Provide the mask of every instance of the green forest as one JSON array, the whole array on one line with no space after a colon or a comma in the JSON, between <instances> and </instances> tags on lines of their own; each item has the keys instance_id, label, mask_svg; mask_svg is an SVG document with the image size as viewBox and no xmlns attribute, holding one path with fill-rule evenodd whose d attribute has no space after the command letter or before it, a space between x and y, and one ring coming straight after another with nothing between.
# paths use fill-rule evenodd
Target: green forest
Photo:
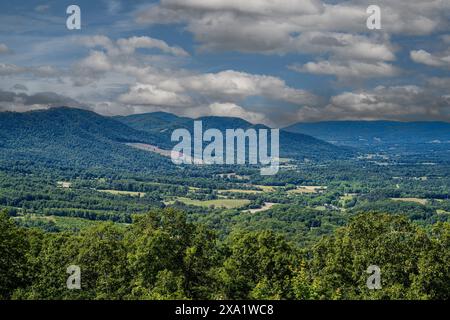
<instances>
[{"instance_id":1,"label":"green forest","mask_svg":"<svg viewBox=\"0 0 450 320\"><path fill-rule=\"evenodd\" d=\"M450 295L450 223L440 222L425 230L399 215L376 214L356 215L350 222L311 246L301 247L272 231L236 232L221 240L215 232L199 223L189 223L185 212L173 209L159 209L133 217L133 223L126 226L119 226L111 222L103 222L77 233L67 232L52 233L20 227L4 212L0 215L0 297L4 299L177 299L448 299ZM381 270L381 290L369 290L366 285L367 275L366 270L369 265L378 265ZM68 276L67 267L75 264L81 268L81 290L68 290L66 284Z\"/></svg>"}]
</instances>

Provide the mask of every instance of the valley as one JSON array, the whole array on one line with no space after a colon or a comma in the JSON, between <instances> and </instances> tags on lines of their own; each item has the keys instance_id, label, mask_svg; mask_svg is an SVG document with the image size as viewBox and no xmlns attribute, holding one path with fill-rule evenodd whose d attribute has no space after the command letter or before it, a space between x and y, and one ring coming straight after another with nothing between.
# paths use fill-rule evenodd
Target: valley
<instances>
[{"instance_id":1,"label":"valley","mask_svg":"<svg viewBox=\"0 0 450 320\"><path fill-rule=\"evenodd\" d=\"M205 223L225 237L231 229L262 229L274 225L287 237L301 244L313 243L318 236L331 233L335 229L345 224L353 215L367 210L402 214L411 218L420 225L431 225L437 221L447 221L449 217L450 203L448 191L450 183L449 166L443 163L433 168L433 175L425 165L398 165L385 168L380 172L378 165L368 160L353 159L337 163L316 164L297 162L295 168L281 169L276 181L269 177L261 177L256 168L218 168L206 165L177 168L173 172L121 173L104 170L71 171L69 175L64 171L53 170L28 173L34 170L16 168L14 172L0 170L0 205L8 210L20 224L31 226L35 223L36 227L46 230L67 230L67 222L60 218L85 219L94 223L113 221L117 223L130 223L134 215L143 214L152 208L170 207L186 211L190 220ZM75 223L73 231L83 229L83 224ZM415 178L426 175L427 179Z\"/></svg>"},{"instance_id":2,"label":"valley","mask_svg":"<svg viewBox=\"0 0 450 320\"><path fill-rule=\"evenodd\" d=\"M168 128L181 125L187 128L194 122L190 119L158 113L119 119L103 117L89 112L63 109L20 114L0 113L0 210L4 210L17 227L31 237L37 236L52 241L63 238L83 246L102 238L105 232L127 249L127 256L134 250L144 250L146 241L153 239L156 250L151 259L163 259L158 250L166 250L164 256L176 255L177 263L168 260L160 272L176 272L177 276L151 271L152 276L189 279L190 258L209 265L198 270L200 278L209 277L226 288L225 284L241 280L228 276L236 267L231 264L245 265L248 260L240 261L242 251L252 255L261 252L247 272L253 274L253 266L264 262L268 250L276 250L272 259L283 259L280 269L294 264L295 270L277 271L276 278L286 272L294 289L299 272L307 272L312 279L321 279L329 276L313 266L322 263L321 253L334 254L328 241L338 241L332 245L341 246L341 232L357 232L358 236L347 236L358 244L361 238L368 243L383 244L380 248L395 264L398 258L389 256L392 244L384 243L399 233L395 229L407 225L407 232L419 232L413 237L435 237L437 230L444 230L450 220L450 160L441 149L434 151L413 146L414 152L390 148L362 148L333 145L304 135L281 133L283 161L277 176L261 176L259 165L174 165L167 154L171 147ZM229 298L269 297L252 289L216 289L210 284L202 284L200 291L185 292L179 297L212 298L217 292ZM247 123L231 118L205 119L207 125L223 127ZM172 239L185 239L186 234L192 235L182 249L173 249ZM333 282L323 282L323 297L333 296ZM417 243L411 244L402 238L395 241L406 252L411 246L422 247ZM282 291L283 298L302 298L303 294ZM195 254L212 249L211 260ZM347 296L360 298L372 296L351 291ZM364 246L347 254L355 257L366 250ZM316 283L303 280L313 293ZM430 242L442 247L445 237ZM405 292L411 292L410 283L404 280ZM252 286L262 286L265 280L259 278ZM127 297L141 296L126 289ZM261 273L273 273L261 264ZM158 279L150 285L159 288ZM418 258L411 262L415 265L422 261ZM71 250L72 244L59 250ZM301 268L304 264L308 264L308 272ZM102 263L108 259L94 258ZM215 274L216 267L223 273ZM161 225L154 231L152 225ZM99 294L94 290L92 296Z\"/></svg>"}]
</instances>

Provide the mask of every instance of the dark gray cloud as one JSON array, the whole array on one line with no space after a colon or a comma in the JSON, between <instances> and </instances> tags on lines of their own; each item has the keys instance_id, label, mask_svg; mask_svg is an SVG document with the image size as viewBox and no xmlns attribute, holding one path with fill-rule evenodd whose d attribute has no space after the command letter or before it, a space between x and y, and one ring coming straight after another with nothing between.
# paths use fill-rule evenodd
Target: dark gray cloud
<instances>
[{"instance_id":1,"label":"dark gray cloud","mask_svg":"<svg viewBox=\"0 0 450 320\"><path fill-rule=\"evenodd\" d=\"M237 0L162 0L157 4L139 10L136 14L136 22L144 24L184 24L200 43L200 48L206 50L228 50L245 52L274 53L298 52L298 48L292 45L295 40L296 34L313 31L352 33L369 33L366 24L367 14L366 10L369 5L375 4L381 7L383 32L398 35L427 35L438 32L448 31L450 14L450 2L441 0L379 0L375 3L365 0L332 1L314 0L249 0L245 1Z\"/></svg>"},{"instance_id":2,"label":"dark gray cloud","mask_svg":"<svg viewBox=\"0 0 450 320\"><path fill-rule=\"evenodd\" d=\"M450 93L449 91L442 91L435 88L426 86L422 87L414 85L407 86L379 86L371 90L363 90L352 92L345 92L331 98L329 104L323 107L315 108L301 108L297 115L299 120L308 121L335 120L335 119L356 120L360 119L369 120L383 119L388 120L414 121L429 120L450 121L450 94L446 94L442 92Z\"/></svg>"},{"instance_id":3,"label":"dark gray cloud","mask_svg":"<svg viewBox=\"0 0 450 320\"><path fill-rule=\"evenodd\" d=\"M81 103L71 98L64 96L58 94L53 92L41 92L33 94L19 93L14 92L10 91L6 91L0 90L0 111L15 111L22 112L35 109L42 109L46 108L62 106L75 107L80 107Z\"/></svg>"},{"instance_id":4,"label":"dark gray cloud","mask_svg":"<svg viewBox=\"0 0 450 320\"><path fill-rule=\"evenodd\" d=\"M52 66L47 65L39 66L26 67L20 66L14 64L0 63L0 76L10 76L24 74L29 74L36 77L45 78L57 77L63 74L61 71Z\"/></svg>"},{"instance_id":5,"label":"dark gray cloud","mask_svg":"<svg viewBox=\"0 0 450 320\"><path fill-rule=\"evenodd\" d=\"M20 84L16 84L10 89L18 91L28 91L28 88L24 85Z\"/></svg>"}]
</instances>

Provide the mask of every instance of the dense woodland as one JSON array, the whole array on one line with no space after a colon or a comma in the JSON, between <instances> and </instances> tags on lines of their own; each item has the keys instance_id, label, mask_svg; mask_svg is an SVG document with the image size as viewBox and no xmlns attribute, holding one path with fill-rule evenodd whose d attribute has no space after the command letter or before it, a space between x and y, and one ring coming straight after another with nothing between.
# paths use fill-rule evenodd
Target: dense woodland
<instances>
[{"instance_id":1,"label":"dense woodland","mask_svg":"<svg viewBox=\"0 0 450 320\"><path fill-rule=\"evenodd\" d=\"M102 223L78 233L51 233L18 227L4 212L0 217L0 249L2 253L0 260L0 296L4 299L265 299L448 299L450 295L450 223L436 223L428 232L400 215L368 214L355 216L347 226L340 228L314 245L301 248L276 233L269 231L234 233L222 241L204 225L189 223L184 213L173 209L151 211L144 215L136 216L132 224L124 228L111 223ZM366 287L367 267L374 264L380 266L382 273L382 290L370 290ZM82 290L70 290L66 287L68 265L77 265L81 267Z\"/></svg>"}]
</instances>

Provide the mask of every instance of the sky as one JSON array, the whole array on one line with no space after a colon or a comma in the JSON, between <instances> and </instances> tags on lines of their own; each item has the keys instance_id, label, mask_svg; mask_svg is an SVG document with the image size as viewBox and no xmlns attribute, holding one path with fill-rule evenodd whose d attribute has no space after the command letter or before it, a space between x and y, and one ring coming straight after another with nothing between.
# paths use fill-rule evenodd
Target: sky
<instances>
[{"instance_id":1,"label":"sky","mask_svg":"<svg viewBox=\"0 0 450 320\"><path fill-rule=\"evenodd\" d=\"M123 0L99 1L63 0L46 1L19 0L0 2L0 111L26 111L61 106L84 108L105 115L124 115L160 111L193 117L214 115L240 117L254 123L263 123L276 128L299 122L346 120L450 121L450 0L348 0L163 0L157 1ZM69 30L66 25L67 7L74 4L81 9L81 30ZM369 29L367 7L377 5L381 11L381 29Z\"/></svg>"}]
</instances>

